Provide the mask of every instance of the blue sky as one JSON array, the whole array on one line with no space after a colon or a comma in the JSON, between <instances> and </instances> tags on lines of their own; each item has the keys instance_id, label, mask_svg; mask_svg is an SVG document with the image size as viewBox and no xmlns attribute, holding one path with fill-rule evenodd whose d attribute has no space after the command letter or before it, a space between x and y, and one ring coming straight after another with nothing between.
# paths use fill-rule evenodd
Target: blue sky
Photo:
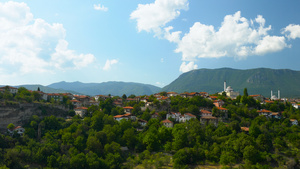
<instances>
[{"instance_id":1,"label":"blue sky","mask_svg":"<svg viewBox=\"0 0 300 169\"><path fill-rule=\"evenodd\" d=\"M254 0L250 1L222 0L201 1L197 0L88 0L83 1L57 0L51 0L6 1L0 0L0 85L39 84L46 85L60 81L102 82L115 81L135 82L150 84L162 87L170 83L183 73L194 69L230 67L240 69L247 69L263 67L267 68L300 70L300 10L299 12L300 1L294 0L288 2L276 0L271 2Z\"/></svg>"}]
</instances>

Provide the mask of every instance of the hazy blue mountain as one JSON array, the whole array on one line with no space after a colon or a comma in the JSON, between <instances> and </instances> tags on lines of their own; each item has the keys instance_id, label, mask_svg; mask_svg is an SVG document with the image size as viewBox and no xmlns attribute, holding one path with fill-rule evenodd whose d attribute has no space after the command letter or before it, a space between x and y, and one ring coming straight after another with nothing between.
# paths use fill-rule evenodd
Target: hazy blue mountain
<instances>
[{"instance_id":1,"label":"hazy blue mountain","mask_svg":"<svg viewBox=\"0 0 300 169\"><path fill-rule=\"evenodd\" d=\"M40 90L41 91L45 93L68 93L77 94L81 94L81 93L70 90L55 89L53 88L41 85L20 85L15 87L24 87L29 90L36 91L38 88L39 86Z\"/></svg>"},{"instance_id":2,"label":"hazy blue mountain","mask_svg":"<svg viewBox=\"0 0 300 169\"><path fill-rule=\"evenodd\" d=\"M261 68L245 70L241 70L228 68L221 68L219 69L199 69L184 73L171 83L162 89L164 91L174 91L179 93L187 91L187 92L196 91L200 92L203 91L207 92L211 94L223 91L223 86L225 79L227 83L227 86L231 86L235 91L239 91L242 95L244 88L247 88L249 94L261 94L266 97L270 97L270 91L273 90L273 94L277 94L279 88L282 97L300 97L300 71L295 71L287 69L275 69Z\"/></svg>"},{"instance_id":3,"label":"hazy blue mountain","mask_svg":"<svg viewBox=\"0 0 300 169\"><path fill-rule=\"evenodd\" d=\"M70 90L74 91L88 95L98 95L100 94L105 95L112 94L110 95L122 96L124 93L128 96L132 94L137 95L150 95L158 92L162 89L161 88L151 85L138 83L126 82L113 82L93 83L92 83L70 82L61 81L63 82L54 83L47 86L49 87L64 90Z\"/></svg>"}]
</instances>

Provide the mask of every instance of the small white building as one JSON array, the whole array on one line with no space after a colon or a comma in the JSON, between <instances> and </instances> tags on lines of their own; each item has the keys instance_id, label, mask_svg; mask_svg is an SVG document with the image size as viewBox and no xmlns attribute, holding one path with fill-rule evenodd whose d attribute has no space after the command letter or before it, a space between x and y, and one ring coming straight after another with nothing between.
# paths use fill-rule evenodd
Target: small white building
<instances>
[{"instance_id":1,"label":"small white building","mask_svg":"<svg viewBox=\"0 0 300 169\"><path fill-rule=\"evenodd\" d=\"M298 123L297 119L290 119L291 124L294 125L298 125Z\"/></svg>"},{"instance_id":2,"label":"small white building","mask_svg":"<svg viewBox=\"0 0 300 169\"><path fill-rule=\"evenodd\" d=\"M162 120L162 124L168 128L172 128L173 126L173 122L167 119L163 121Z\"/></svg>"},{"instance_id":3,"label":"small white building","mask_svg":"<svg viewBox=\"0 0 300 169\"><path fill-rule=\"evenodd\" d=\"M73 109L75 110L75 114L81 116L79 117L84 117L84 116L88 109L87 107L80 107Z\"/></svg>"},{"instance_id":4,"label":"small white building","mask_svg":"<svg viewBox=\"0 0 300 169\"><path fill-rule=\"evenodd\" d=\"M5 87L0 87L0 90L5 91L6 87L8 89L10 93L15 94L18 92L18 88L17 88L10 86L3 86Z\"/></svg>"},{"instance_id":5,"label":"small white building","mask_svg":"<svg viewBox=\"0 0 300 169\"><path fill-rule=\"evenodd\" d=\"M22 135L24 135L22 134L26 131L25 130L23 127L19 126L18 126L13 129L12 130L8 129L8 131L12 136L16 130L17 134Z\"/></svg>"},{"instance_id":6,"label":"small white building","mask_svg":"<svg viewBox=\"0 0 300 169\"><path fill-rule=\"evenodd\" d=\"M146 126L148 122L146 120L138 119L138 123L143 127L145 127Z\"/></svg>"}]
</instances>

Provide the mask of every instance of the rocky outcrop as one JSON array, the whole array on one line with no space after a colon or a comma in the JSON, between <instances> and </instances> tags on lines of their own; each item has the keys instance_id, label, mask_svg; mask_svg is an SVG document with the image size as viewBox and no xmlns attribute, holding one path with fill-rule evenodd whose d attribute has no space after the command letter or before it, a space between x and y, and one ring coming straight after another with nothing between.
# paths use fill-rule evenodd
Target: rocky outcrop
<instances>
[{"instance_id":1,"label":"rocky outcrop","mask_svg":"<svg viewBox=\"0 0 300 169\"><path fill-rule=\"evenodd\" d=\"M0 104L0 130L1 132L6 131L6 129L8 124L12 123L16 126L20 125L22 126L23 125L31 119L29 118L33 115L37 115L42 118L42 117L47 116L54 115L60 117L66 117L67 113L69 109L61 105L55 105L40 103L28 103L24 104L16 103L14 104Z\"/></svg>"}]
</instances>

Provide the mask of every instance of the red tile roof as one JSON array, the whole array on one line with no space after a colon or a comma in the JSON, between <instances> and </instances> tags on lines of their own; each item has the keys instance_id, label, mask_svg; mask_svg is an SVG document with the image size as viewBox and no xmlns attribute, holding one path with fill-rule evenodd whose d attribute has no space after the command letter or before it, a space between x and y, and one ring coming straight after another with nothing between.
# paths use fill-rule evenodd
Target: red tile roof
<instances>
[{"instance_id":1,"label":"red tile roof","mask_svg":"<svg viewBox=\"0 0 300 169\"><path fill-rule=\"evenodd\" d=\"M173 123L173 122L167 119L163 121L161 122L163 123Z\"/></svg>"},{"instance_id":2,"label":"red tile roof","mask_svg":"<svg viewBox=\"0 0 300 169\"><path fill-rule=\"evenodd\" d=\"M212 112L205 110L201 110L201 113L209 114L213 113Z\"/></svg>"},{"instance_id":3,"label":"red tile roof","mask_svg":"<svg viewBox=\"0 0 300 169\"><path fill-rule=\"evenodd\" d=\"M221 107L216 107L220 110L228 110L228 109Z\"/></svg>"},{"instance_id":4,"label":"red tile roof","mask_svg":"<svg viewBox=\"0 0 300 169\"><path fill-rule=\"evenodd\" d=\"M196 117L196 116L190 113L186 113L184 114L192 117Z\"/></svg>"},{"instance_id":5,"label":"red tile roof","mask_svg":"<svg viewBox=\"0 0 300 169\"><path fill-rule=\"evenodd\" d=\"M89 108L85 107L79 107L74 109L78 110L80 109L81 110L87 110Z\"/></svg>"},{"instance_id":6,"label":"red tile roof","mask_svg":"<svg viewBox=\"0 0 300 169\"><path fill-rule=\"evenodd\" d=\"M129 106L127 107L122 107L125 109L132 109L134 108Z\"/></svg>"},{"instance_id":7,"label":"red tile roof","mask_svg":"<svg viewBox=\"0 0 300 169\"><path fill-rule=\"evenodd\" d=\"M242 132L243 131L247 131L248 133L249 129L248 127L241 127Z\"/></svg>"},{"instance_id":8,"label":"red tile roof","mask_svg":"<svg viewBox=\"0 0 300 169\"><path fill-rule=\"evenodd\" d=\"M257 112L262 113L273 113L271 111L264 109L260 109L262 110L258 110Z\"/></svg>"}]
</instances>

